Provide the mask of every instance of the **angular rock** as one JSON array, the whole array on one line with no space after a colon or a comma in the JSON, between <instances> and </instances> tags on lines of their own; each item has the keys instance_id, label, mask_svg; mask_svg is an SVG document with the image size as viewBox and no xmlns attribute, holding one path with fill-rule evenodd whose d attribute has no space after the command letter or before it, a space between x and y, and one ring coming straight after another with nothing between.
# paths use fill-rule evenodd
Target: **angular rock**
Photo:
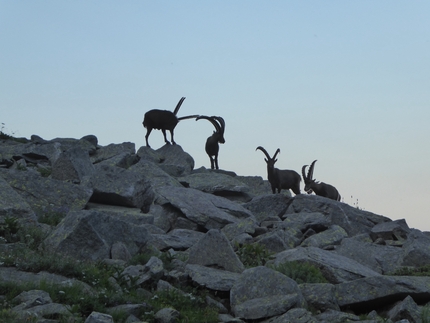
<instances>
[{"instance_id":1,"label":"angular rock","mask_svg":"<svg viewBox=\"0 0 430 323\"><path fill-rule=\"evenodd\" d=\"M129 266L122 271L121 277L125 277L129 284L133 284L136 286L142 285L144 283L150 280L156 281L162 277L164 268L162 261L158 258L153 256L145 265L135 265Z\"/></svg>"},{"instance_id":2,"label":"angular rock","mask_svg":"<svg viewBox=\"0 0 430 323\"><path fill-rule=\"evenodd\" d=\"M155 196L150 183L144 175L137 176L136 173L122 168L113 166L102 165L95 167L95 171L89 182L87 185L93 188L93 194L90 201L97 203L124 206L140 208L144 213L148 212Z\"/></svg>"},{"instance_id":3,"label":"angular rock","mask_svg":"<svg viewBox=\"0 0 430 323\"><path fill-rule=\"evenodd\" d=\"M84 323L114 323L113 317L111 315L97 312L93 311L87 318Z\"/></svg>"},{"instance_id":4,"label":"angular rock","mask_svg":"<svg viewBox=\"0 0 430 323\"><path fill-rule=\"evenodd\" d=\"M340 311L340 308L337 302L335 285L326 283L315 283L313 284L307 283L303 284L300 284L299 287L308 305L314 309L323 312L329 309L333 310Z\"/></svg>"},{"instance_id":5,"label":"angular rock","mask_svg":"<svg viewBox=\"0 0 430 323\"><path fill-rule=\"evenodd\" d=\"M265 246L268 251L274 253L278 253L290 249L294 248L300 244L300 240L296 238L297 233L292 230L275 230L259 236L255 241L259 244Z\"/></svg>"},{"instance_id":6,"label":"angular rock","mask_svg":"<svg viewBox=\"0 0 430 323\"><path fill-rule=\"evenodd\" d=\"M307 247L311 246L314 247L323 248L332 245L340 244L343 239L348 237L347 233L344 229L337 225L332 225L329 229L313 235L305 239L300 245L303 247Z\"/></svg>"},{"instance_id":7,"label":"angular rock","mask_svg":"<svg viewBox=\"0 0 430 323\"><path fill-rule=\"evenodd\" d=\"M0 174L13 188L24 199L29 203L31 207L39 216L49 213L59 214L65 216L70 211L79 210L83 209L89 200L93 192L91 188L77 185L49 178L43 177L33 171L12 171L14 170L4 171L0 170Z\"/></svg>"},{"instance_id":8,"label":"angular rock","mask_svg":"<svg viewBox=\"0 0 430 323\"><path fill-rule=\"evenodd\" d=\"M351 259L344 257L332 252L313 247L302 248L304 247L299 247L294 249L283 251L275 256L274 264L277 266L287 261L297 261L309 263L319 268L326 279L333 284L356 280L365 277L374 277L372 276L380 277L380 274L366 267Z\"/></svg>"},{"instance_id":9,"label":"angular rock","mask_svg":"<svg viewBox=\"0 0 430 323\"><path fill-rule=\"evenodd\" d=\"M111 247L115 243L120 241L126 245L129 251L132 256L138 252L149 240L150 236L145 227L141 225L135 225L112 216L100 212L89 210L84 210L69 213L48 237L44 242L47 247L54 252L58 252L67 254L78 259L89 259L94 261L110 258Z\"/></svg>"},{"instance_id":10,"label":"angular rock","mask_svg":"<svg viewBox=\"0 0 430 323\"><path fill-rule=\"evenodd\" d=\"M96 292L87 284L76 279L65 277L63 276L42 271L38 273L24 272L12 267L0 267L0 281L4 283L14 283L18 282L21 284L26 284L39 285L43 283L54 284L61 286L69 286L78 285L83 291L91 296L95 296Z\"/></svg>"},{"instance_id":11,"label":"angular rock","mask_svg":"<svg viewBox=\"0 0 430 323\"><path fill-rule=\"evenodd\" d=\"M150 224L154 224L154 215L149 213L142 213L142 209L127 207L101 204L93 203L87 203L86 208L88 210L93 210L104 213L111 216L119 218L126 222L130 222L130 223L139 225Z\"/></svg>"},{"instance_id":12,"label":"angular rock","mask_svg":"<svg viewBox=\"0 0 430 323\"><path fill-rule=\"evenodd\" d=\"M314 212L310 213L306 212L299 213L285 214L283 218L285 218L283 222L284 226L297 228L299 230L304 233L309 230L312 230L316 232L321 232L326 230L332 225L330 220L330 218L319 212Z\"/></svg>"},{"instance_id":13,"label":"angular rock","mask_svg":"<svg viewBox=\"0 0 430 323\"><path fill-rule=\"evenodd\" d=\"M380 245L373 243L368 234L363 234L355 237L343 239L340 245L336 247L334 252L345 257L352 259L365 266L381 274L388 274L393 273L402 266L404 252L401 248L389 246Z\"/></svg>"},{"instance_id":14,"label":"angular rock","mask_svg":"<svg viewBox=\"0 0 430 323\"><path fill-rule=\"evenodd\" d=\"M221 231L212 229L207 232L195 245L190 248L189 253L188 264L194 264L222 269L228 271L239 273L243 272L245 268L241 261L239 259L225 235Z\"/></svg>"},{"instance_id":15,"label":"angular rock","mask_svg":"<svg viewBox=\"0 0 430 323\"><path fill-rule=\"evenodd\" d=\"M178 209L190 220L198 224L208 230L213 229L220 229L230 223L238 222L240 218L246 218L254 216L250 212L241 206L224 198L204 193L195 189L167 186L159 189L157 194L159 194L172 205Z\"/></svg>"},{"instance_id":16,"label":"angular rock","mask_svg":"<svg viewBox=\"0 0 430 323\"><path fill-rule=\"evenodd\" d=\"M189 276L193 282L203 287L216 291L230 291L233 286L240 276L240 274L238 273L228 271L199 265L189 264L185 266L185 271Z\"/></svg>"},{"instance_id":17,"label":"angular rock","mask_svg":"<svg viewBox=\"0 0 430 323\"><path fill-rule=\"evenodd\" d=\"M155 313L154 318L160 323L176 323L180 315L180 312L172 308L164 308Z\"/></svg>"},{"instance_id":18,"label":"angular rock","mask_svg":"<svg viewBox=\"0 0 430 323\"><path fill-rule=\"evenodd\" d=\"M197 231L182 229L175 229L166 234L152 234L151 243L159 250L166 250L170 249L179 250L185 250L191 247L199 241L205 234Z\"/></svg>"},{"instance_id":19,"label":"angular rock","mask_svg":"<svg viewBox=\"0 0 430 323\"><path fill-rule=\"evenodd\" d=\"M27 309L36 306L52 303L52 300L50 296L46 291L40 290L31 290L29 291L25 291L21 293L13 299L14 304L15 303L19 303L19 305L14 307L14 311L19 311Z\"/></svg>"},{"instance_id":20,"label":"angular rock","mask_svg":"<svg viewBox=\"0 0 430 323\"><path fill-rule=\"evenodd\" d=\"M400 301L404 299L406 295L411 296L417 303L426 303L430 301L430 277L406 276L382 276L368 277L338 284L336 287L336 295L340 308L348 307L356 311L364 310L368 311L383 307L396 301Z\"/></svg>"},{"instance_id":21,"label":"angular rock","mask_svg":"<svg viewBox=\"0 0 430 323\"><path fill-rule=\"evenodd\" d=\"M370 232L370 236L374 242L377 238L381 238L384 240L393 240L398 241L398 240L402 241L407 239L407 236L410 231L410 229L404 219L400 219L402 220L397 220L389 222L380 223L376 225L372 228Z\"/></svg>"},{"instance_id":22,"label":"angular rock","mask_svg":"<svg viewBox=\"0 0 430 323\"><path fill-rule=\"evenodd\" d=\"M289 205L292 201L292 198L282 194L267 194L269 195L256 196L249 202L242 205L247 209L253 213L256 218L258 223L260 223L266 219L266 218L275 217L281 218L286 211Z\"/></svg>"},{"instance_id":23,"label":"angular rock","mask_svg":"<svg viewBox=\"0 0 430 323\"><path fill-rule=\"evenodd\" d=\"M284 314L280 316L275 317L264 321L262 323L315 323L321 322L315 319L312 315L312 313L307 310L303 308L293 308ZM335 322L330 321L330 323L334 323ZM322 323L326 323L326 321L322 322L321 320ZM329 323L328 320L327 323Z\"/></svg>"},{"instance_id":24,"label":"angular rock","mask_svg":"<svg viewBox=\"0 0 430 323\"><path fill-rule=\"evenodd\" d=\"M178 180L167 173L159 167L159 163L158 165L150 161L143 159L141 160L129 168L129 170L138 174L144 175L150 182L152 187L156 194L156 198L159 204L165 203L161 196L157 194L157 189L166 186L170 186L183 187L181 183Z\"/></svg>"},{"instance_id":25,"label":"angular rock","mask_svg":"<svg viewBox=\"0 0 430 323\"><path fill-rule=\"evenodd\" d=\"M94 165L103 161L119 155L123 153L131 154L135 154L135 144L130 142L123 142L125 143L117 144L112 144L102 147L99 148L94 155L91 156L91 160Z\"/></svg>"},{"instance_id":26,"label":"angular rock","mask_svg":"<svg viewBox=\"0 0 430 323\"><path fill-rule=\"evenodd\" d=\"M285 313L292 308L306 306L306 302L296 282L290 278L278 272L263 266L259 266L245 270L236 282L230 292L230 301L232 310L235 316L247 320L254 320L268 318Z\"/></svg>"},{"instance_id":27,"label":"angular rock","mask_svg":"<svg viewBox=\"0 0 430 323\"><path fill-rule=\"evenodd\" d=\"M237 222L225 225L222 229L222 231L226 236L229 240L233 240L236 237L244 233L251 234L249 235L254 235L255 231L258 226L257 223L253 217L249 217L251 218L242 219Z\"/></svg>"},{"instance_id":28,"label":"angular rock","mask_svg":"<svg viewBox=\"0 0 430 323\"><path fill-rule=\"evenodd\" d=\"M395 322L400 320L405 319L412 323L417 323L422 322L421 317L421 311L420 309L411 296L408 295L404 300L396 304L393 308L388 311L388 318Z\"/></svg>"},{"instance_id":29,"label":"angular rock","mask_svg":"<svg viewBox=\"0 0 430 323\"><path fill-rule=\"evenodd\" d=\"M30 222L37 223L37 219L36 215L24 198L19 195L8 183L2 176L2 175L6 174L0 169L0 223L3 223L4 218L8 217L11 218L21 219L25 222Z\"/></svg>"},{"instance_id":30,"label":"angular rock","mask_svg":"<svg viewBox=\"0 0 430 323\"><path fill-rule=\"evenodd\" d=\"M347 204L315 195L308 195L303 194L295 196L286 213L286 214L306 212L319 212L329 217L331 224L335 224L343 228L347 232L350 237L361 233L369 233L370 231L376 224L391 221L388 218L355 208Z\"/></svg>"},{"instance_id":31,"label":"angular rock","mask_svg":"<svg viewBox=\"0 0 430 323\"><path fill-rule=\"evenodd\" d=\"M226 175L221 173L213 172L207 172L203 173L196 173L190 174L184 177L179 177L178 180L183 183L187 183L188 187L196 189L204 192L213 194L216 193L234 192L237 193L245 193L249 191L249 187L242 182L238 180L231 176Z\"/></svg>"},{"instance_id":32,"label":"angular rock","mask_svg":"<svg viewBox=\"0 0 430 323\"><path fill-rule=\"evenodd\" d=\"M62 153L61 154L52 166L52 171L51 175L53 179L64 181L68 181L76 183L80 183L85 176L91 176L94 172L94 167L90 160L90 157L87 151L79 147L75 147L68 150Z\"/></svg>"},{"instance_id":33,"label":"angular rock","mask_svg":"<svg viewBox=\"0 0 430 323\"><path fill-rule=\"evenodd\" d=\"M188 153L184 152L180 145L171 145L167 144L156 150L157 153L162 156L162 163L158 166L172 176L178 177L190 174L194 167L194 159Z\"/></svg>"},{"instance_id":34,"label":"angular rock","mask_svg":"<svg viewBox=\"0 0 430 323\"><path fill-rule=\"evenodd\" d=\"M403 252L403 259L402 266L408 266L419 267L427 265L430 263L430 237L419 231L414 229L412 229L408 235L407 239L404 243L402 248Z\"/></svg>"}]
</instances>

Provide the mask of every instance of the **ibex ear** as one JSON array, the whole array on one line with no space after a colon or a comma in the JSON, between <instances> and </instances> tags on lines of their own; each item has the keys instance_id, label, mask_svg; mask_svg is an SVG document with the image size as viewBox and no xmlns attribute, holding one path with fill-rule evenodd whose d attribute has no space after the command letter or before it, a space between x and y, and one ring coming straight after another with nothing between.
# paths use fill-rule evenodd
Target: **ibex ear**
<instances>
[{"instance_id":1,"label":"ibex ear","mask_svg":"<svg viewBox=\"0 0 430 323\"><path fill-rule=\"evenodd\" d=\"M266 158L264 159L266 163L268 163L268 159Z\"/></svg>"}]
</instances>

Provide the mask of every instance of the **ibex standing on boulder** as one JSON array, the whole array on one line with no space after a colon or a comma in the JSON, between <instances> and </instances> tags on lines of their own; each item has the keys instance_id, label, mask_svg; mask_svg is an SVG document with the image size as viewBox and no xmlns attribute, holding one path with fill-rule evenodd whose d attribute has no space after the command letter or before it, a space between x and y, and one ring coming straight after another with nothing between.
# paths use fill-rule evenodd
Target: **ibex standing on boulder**
<instances>
[{"instance_id":1,"label":"ibex standing on boulder","mask_svg":"<svg viewBox=\"0 0 430 323\"><path fill-rule=\"evenodd\" d=\"M205 146L205 150L208 155L210 159L211 165L211 169L219 169L218 165L218 161L219 143L224 144L225 142L224 136L225 126L225 122L223 118L214 116L210 117L206 116L199 116L195 120L205 119L211 122L215 126L215 130L211 136L207 138L206 144Z\"/></svg>"},{"instance_id":2,"label":"ibex standing on boulder","mask_svg":"<svg viewBox=\"0 0 430 323\"><path fill-rule=\"evenodd\" d=\"M314 165L317 160L314 160L310 167L307 175L305 174L307 165L302 166L302 174L305 185L304 189L309 195L313 191L317 195L321 196L338 201L340 201L341 197L339 193L335 187L331 185L321 182L317 182L313 177Z\"/></svg>"},{"instance_id":3,"label":"ibex standing on boulder","mask_svg":"<svg viewBox=\"0 0 430 323\"><path fill-rule=\"evenodd\" d=\"M300 175L296 172L292 170L281 170L274 167L275 162L276 164L277 159L275 159L278 153L280 153L280 149L278 148L275 153L273 157L271 158L266 150L263 147L259 146L255 150L261 150L266 156L265 160L267 164L268 180L270 182L273 194L275 194L277 189L278 193L280 193L282 189L291 189L296 195L300 195L300 183L301 179Z\"/></svg>"},{"instance_id":4,"label":"ibex standing on boulder","mask_svg":"<svg viewBox=\"0 0 430 323\"><path fill-rule=\"evenodd\" d=\"M172 144L176 144L173 138L174 136L174 129L180 120L194 118L198 117L198 115L194 115L183 117L177 118L176 114L177 114L182 104L186 97L182 97L179 101L174 111L162 110L154 109L149 111L145 113L143 123L143 127L147 128L147 132L145 136L146 142L146 146L149 147L148 138L150 134L153 129L158 129L162 131L164 138L166 144L170 144L166 137L166 130L169 130L171 134L171 140Z\"/></svg>"}]
</instances>

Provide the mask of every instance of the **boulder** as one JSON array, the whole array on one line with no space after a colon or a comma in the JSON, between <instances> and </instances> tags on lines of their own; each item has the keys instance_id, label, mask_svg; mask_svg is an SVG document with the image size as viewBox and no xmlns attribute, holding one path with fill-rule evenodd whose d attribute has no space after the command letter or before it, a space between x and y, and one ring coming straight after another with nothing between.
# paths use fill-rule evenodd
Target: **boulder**
<instances>
[{"instance_id":1,"label":"boulder","mask_svg":"<svg viewBox=\"0 0 430 323\"><path fill-rule=\"evenodd\" d=\"M159 164L159 166L162 170L174 177L178 177L190 174L194 167L194 159L188 153L184 152L180 145L173 145L167 144L156 150L157 153L163 157L161 157L162 163Z\"/></svg>"},{"instance_id":2,"label":"boulder","mask_svg":"<svg viewBox=\"0 0 430 323\"><path fill-rule=\"evenodd\" d=\"M233 286L239 278L241 274L220 269L203 266L195 264L188 264L185 268L185 272L189 275L190 279L198 286L207 288L214 291L220 291L227 292L231 290Z\"/></svg>"},{"instance_id":3,"label":"boulder","mask_svg":"<svg viewBox=\"0 0 430 323\"><path fill-rule=\"evenodd\" d=\"M205 193L191 188L185 188L169 186L161 187L157 192L173 206L181 211L187 218L208 230L213 229L222 229L226 224L238 222L242 218L253 217L252 213L236 203L234 203L224 198Z\"/></svg>"},{"instance_id":4,"label":"boulder","mask_svg":"<svg viewBox=\"0 0 430 323\"><path fill-rule=\"evenodd\" d=\"M87 187L76 185L66 182L44 177L38 173L30 170L26 171L8 170L0 170L0 174L9 184L30 206L35 213L40 216L49 213L53 213L64 216L70 211L80 210L84 208L92 196L93 190Z\"/></svg>"},{"instance_id":5,"label":"boulder","mask_svg":"<svg viewBox=\"0 0 430 323\"><path fill-rule=\"evenodd\" d=\"M243 272L245 268L234 251L226 236L219 230L211 229L202 238L189 249L189 257L187 263L190 264L194 264L222 269L228 271L239 273Z\"/></svg>"},{"instance_id":6,"label":"boulder","mask_svg":"<svg viewBox=\"0 0 430 323\"><path fill-rule=\"evenodd\" d=\"M89 152L79 147L74 147L62 152L52 166L52 171L51 175L53 179L72 182L76 183L80 183L85 176L91 176L94 172L94 167L90 160Z\"/></svg>"},{"instance_id":7,"label":"boulder","mask_svg":"<svg viewBox=\"0 0 430 323\"><path fill-rule=\"evenodd\" d=\"M135 255L149 240L150 236L146 229L143 225L137 225L104 213L92 210L83 210L69 213L45 240L45 246L53 252L63 253L78 259L86 259L95 261L111 258L111 249L115 242L121 241L128 249L131 256Z\"/></svg>"},{"instance_id":8,"label":"boulder","mask_svg":"<svg viewBox=\"0 0 430 323\"><path fill-rule=\"evenodd\" d=\"M350 237L361 233L369 233L372 228L377 224L392 221L384 216L377 215L351 206L347 204L315 195L308 195L302 194L296 196L287 210L286 214L306 212L318 212L326 215L329 219L331 224L335 224L343 228L347 232Z\"/></svg>"},{"instance_id":9,"label":"boulder","mask_svg":"<svg viewBox=\"0 0 430 323\"><path fill-rule=\"evenodd\" d=\"M238 180L234 177L224 174L215 172L202 172L200 173L193 173L183 177L178 178L179 181L184 184L188 187L196 189L206 193L216 194L237 193L246 193L249 191L249 187L242 182Z\"/></svg>"},{"instance_id":10,"label":"boulder","mask_svg":"<svg viewBox=\"0 0 430 323\"><path fill-rule=\"evenodd\" d=\"M26 200L17 193L2 176L6 174L2 172L2 169L0 169L0 223L3 223L4 218L15 218L23 221L24 222L31 222L36 223L37 219L36 215Z\"/></svg>"},{"instance_id":11,"label":"boulder","mask_svg":"<svg viewBox=\"0 0 430 323\"><path fill-rule=\"evenodd\" d=\"M336 285L336 296L340 308L348 308L359 311L363 310L368 311L386 306L391 303L404 300L406 295L410 296L418 303L426 303L430 301L430 277L406 276L392 276L378 275L380 276L368 277L341 283Z\"/></svg>"},{"instance_id":12,"label":"boulder","mask_svg":"<svg viewBox=\"0 0 430 323\"><path fill-rule=\"evenodd\" d=\"M290 278L278 272L263 266L259 266L245 270L233 286L230 292L230 305L235 316L247 320L256 320L270 317L282 314L293 308L302 308L306 306L306 302L296 282Z\"/></svg>"},{"instance_id":13,"label":"boulder","mask_svg":"<svg viewBox=\"0 0 430 323\"><path fill-rule=\"evenodd\" d=\"M85 185L93 188L93 194L90 201L95 203L116 205L140 208L144 213L148 212L153 201L154 201L155 195L150 183L146 177L142 174L139 176L134 172L118 167L105 165L95 166L94 174Z\"/></svg>"},{"instance_id":14,"label":"boulder","mask_svg":"<svg viewBox=\"0 0 430 323\"><path fill-rule=\"evenodd\" d=\"M320 269L325 278L332 284L338 284L344 282L353 281L365 277L378 277L382 275L361 264L349 258L337 254L333 252L320 249L316 247L299 247L294 249L284 251L275 255L274 264L276 266L288 261L296 261L308 263L315 266Z\"/></svg>"}]
</instances>

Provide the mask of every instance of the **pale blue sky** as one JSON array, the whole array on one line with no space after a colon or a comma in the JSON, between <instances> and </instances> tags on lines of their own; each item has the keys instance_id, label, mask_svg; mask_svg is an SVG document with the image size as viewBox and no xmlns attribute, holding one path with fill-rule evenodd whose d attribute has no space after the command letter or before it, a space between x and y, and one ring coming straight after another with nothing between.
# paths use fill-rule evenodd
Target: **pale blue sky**
<instances>
[{"instance_id":1,"label":"pale blue sky","mask_svg":"<svg viewBox=\"0 0 430 323\"><path fill-rule=\"evenodd\" d=\"M221 115L226 121L226 143L220 147L219 163L221 168L242 175L267 177L264 155L254 149L261 144L272 154L280 147L277 168L300 170L302 166L318 159L314 173L316 179L335 185L349 205L357 202L360 208L395 219L405 218L410 227L430 231L429 191L430 85L430 1L124 1L16 1L0 0L0 122L5 124L5 132L28 138L34 133L48 140L57 137L79 138L88 134L96 135L101 145L130 141L136 144L136 150L144 144L145 130L141 123L145 112L153 108L173 110L181 96L187 97L177 116L194 114ZM207 121L183 120L175 129L175 141L194 157L197 168L210 165L204 150L205 139L212 134L213 126ZM154 149L163 146L161 131L154 131L149 138Z\"/></svg>"}]
</instances>

